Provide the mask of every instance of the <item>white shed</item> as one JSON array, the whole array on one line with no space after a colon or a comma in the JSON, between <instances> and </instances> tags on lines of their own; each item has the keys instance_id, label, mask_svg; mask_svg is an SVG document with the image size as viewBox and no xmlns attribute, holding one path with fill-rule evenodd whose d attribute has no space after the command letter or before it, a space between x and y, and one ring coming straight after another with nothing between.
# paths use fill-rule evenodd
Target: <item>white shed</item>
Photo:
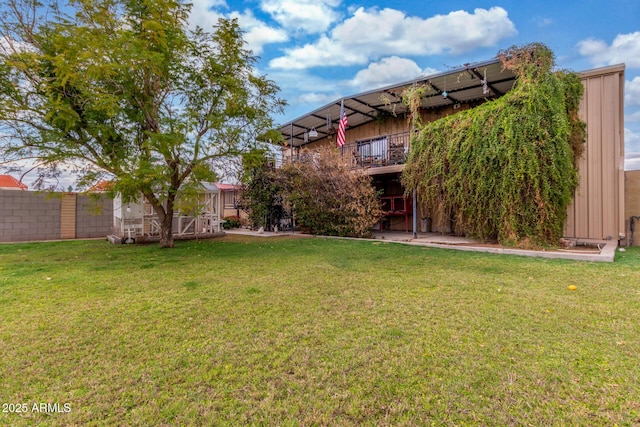
<instances>
[{"instance_id":1,"label":"white shed","mask_svg":"<svg viewBox=\"0 0 640 427\"><path fill-rule=\"evenodd\" d=\"M221 231L222 218L221 191L214 183L204 183L196 204L186 212L175 209L173 223L173 232L175 236L196 236L217 233ZM135 239L140 237L151 238L160 236L160 222L151 205L141 195L138 200L126 203L122 202L122 197L118 194L114 200L114 232L116 236L124 240L129 239Z\"/></svg>"}]
</instances>

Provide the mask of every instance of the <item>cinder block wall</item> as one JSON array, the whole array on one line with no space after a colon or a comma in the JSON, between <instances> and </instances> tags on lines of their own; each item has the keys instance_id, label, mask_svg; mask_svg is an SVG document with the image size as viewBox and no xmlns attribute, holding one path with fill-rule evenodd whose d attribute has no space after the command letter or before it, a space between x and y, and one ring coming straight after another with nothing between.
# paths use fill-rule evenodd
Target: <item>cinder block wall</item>
<instances>
[{"instance_id":1,"label":"cinder block wall","mask_svg":"<svg viewBox=\"0 0 640 427\"><path fill-rule=\"evenodd\" d=\"M113 201L105 196L100 202L100 211L98 215L88 196L66 193L53 195L35 192L7 190L0 190L0 242L19 242L45 240L104 237L111 233L113 221ZM69 219L75 220L75 226L69 223ZM71 211L68 206L75 206L75 210Z\"/></svg>"},{"instance_id":2,"label":"cinder block wall","mask_svg":"<svg viewBox=\"0 0 640 427\"><path fill-rule=\"evenodd\" d=\"M640 170L625 171L625 215L627 243L631 236L630 225L630 218L633 216L640 216ZM640 220L635 220L635 230L633 238L633 246L640 246Z\"/></svg>"},{"instance_id":3,"label":"cinder block wall","mask_svg":"<svg viewBox=\"0 0 640 427\"><path fill-rule=\"evenodd\" d=\"M87 196L78 194L76 204L76 238L92 238L105 237L113 232L113 200L104 195L99 201L92 200Z\"/></svg>"},{"instance_id":4,"label":"cinder block wall","mask_svg":"<svg viewBox=\"0 0 640 427\"><path fill-rule=\"evenodd\" d=\"M0 241L7 242L42 240L52 240L60 238L60 221L61 199L48 196L44 194L24 191L6 190L0 190Z\"/></svg>"}]
</instances>

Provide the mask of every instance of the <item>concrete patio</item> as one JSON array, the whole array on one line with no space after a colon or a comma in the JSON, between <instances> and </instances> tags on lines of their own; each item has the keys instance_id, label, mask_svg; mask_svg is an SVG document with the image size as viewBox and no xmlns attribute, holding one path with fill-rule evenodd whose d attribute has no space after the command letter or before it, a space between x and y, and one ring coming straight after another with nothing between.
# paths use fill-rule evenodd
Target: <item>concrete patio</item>
<instances>
[{"instance_id":1,"label":"concrete patio","mask_svg":"<svg viewBox=\"0 0 640 427\"><path fill-rule=\"evenodd\" d=\"M414 239L413 233L390 231L374 231L373 238L368 240L449 249L475 252L479 252L559 259L564 259L595 262L613 262L618 245L616 240L580 240L577 244L598 247L600 250L590 250L584 247L580 247L572 249L544 250L528 250L508 248L493 244L485 244L467 238L447 234L433 233L418 233ZM226 233L270 238L285 236L313 237L315 236L294 232L266 232L260 233L256 231L245 229L225 230Z\"/></svg>"}]
</instances>

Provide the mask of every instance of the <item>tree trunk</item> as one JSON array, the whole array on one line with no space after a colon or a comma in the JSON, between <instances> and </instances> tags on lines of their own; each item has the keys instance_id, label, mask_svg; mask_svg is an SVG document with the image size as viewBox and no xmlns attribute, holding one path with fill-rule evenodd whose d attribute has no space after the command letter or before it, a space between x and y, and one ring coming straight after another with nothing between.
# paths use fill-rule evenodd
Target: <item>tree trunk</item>
<instances>
[{"instance_id":1,"label":"tree trunk","mask_svg":"<svg viewBox=\"0 0 640 427\"><path fill-rule=\"evenodd\" d=\"M166 208L158 198L152 193L146 193L145 191L144 195L151 205L160 222L160 239L159 246L162 248L174 248L174 243L173 229L174 197L170 196L166 202Z\"/></svg>"},{"instance_id":2,"label":"tree trunk","mask_svg":"<svg viewBox=\"0 0 640 427\"><path fill-rule=\"evenodd\" d=\"M172 228L174 213L175 192L169 191L169 194L167 198L166 203L165 215L161 222L161 229L160 248L173 248L174 244L173 227Z\"/></svg>"},{"instance_id":3,"label":"tree trunk","mask_svg":"<svg viewBox=\"0 0 640 427\"><path fill-rule=\"evenodd\" d=\"M172 229L173 219L173 210L166 212L165 217L161 223L161 233L160 240L159 244L161 248L174 248L174 238Z\"/></svg>"}]
</instances>

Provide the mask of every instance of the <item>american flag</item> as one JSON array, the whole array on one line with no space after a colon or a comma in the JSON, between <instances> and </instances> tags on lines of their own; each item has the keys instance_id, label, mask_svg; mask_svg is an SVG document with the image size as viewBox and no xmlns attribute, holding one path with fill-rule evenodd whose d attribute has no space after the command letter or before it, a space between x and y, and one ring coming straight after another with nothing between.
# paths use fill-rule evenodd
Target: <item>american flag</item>
<instances>
[{"instance_id":1,"label":"american flag","mask_svg":"<svg viewBox=\"0 0 640 427\"><path fill-rule=\"evenodd\" d=\"M347 116L344 109L344 99L341 103L340 118L337 137L337 146L342 147L345 143L345 132L348 125Z\"/></svg>"}]
</instances>

